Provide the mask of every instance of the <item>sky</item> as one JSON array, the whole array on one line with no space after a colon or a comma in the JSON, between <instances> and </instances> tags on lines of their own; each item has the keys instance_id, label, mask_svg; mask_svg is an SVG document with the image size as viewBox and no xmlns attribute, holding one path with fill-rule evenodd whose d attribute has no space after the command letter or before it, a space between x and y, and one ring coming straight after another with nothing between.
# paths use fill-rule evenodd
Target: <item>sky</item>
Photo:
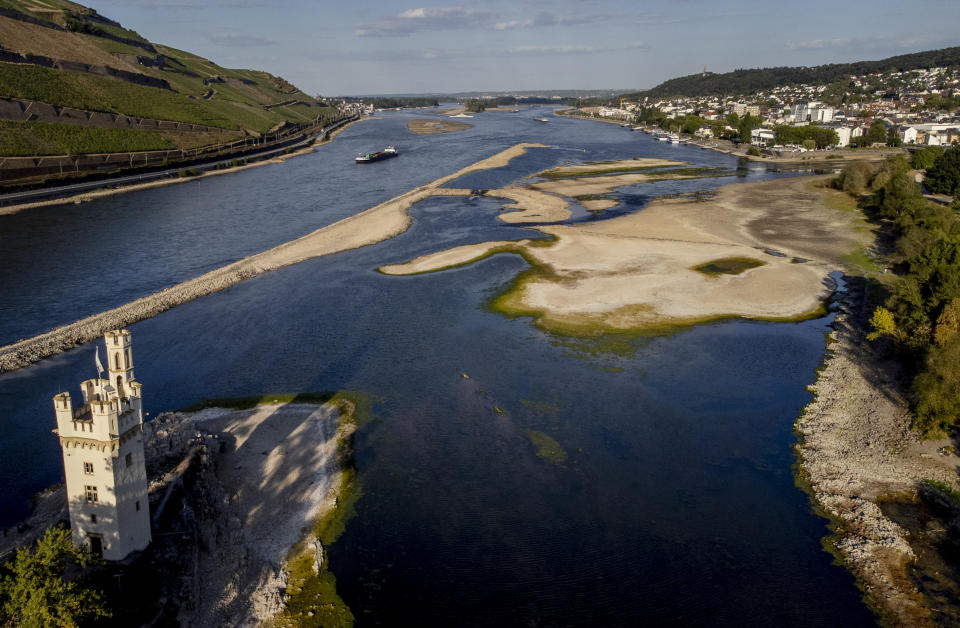
<instances>
[{"instance_id":1,"label":"sky","mask_svg":"<svg viewBox=\"0 0 960 628\"><path fill-rule=\"evenodd\" d=\"M379 0L363 1L289 0L80 0L84 4L154 42L199 54L224 67L264 70L287 79L309 94L324 96L564 89L644 89L674 77L707 71L719 73L741 68L815 65L879 59L895 55L960 45L960 0L807 0L800 2L741 0L440 0Z\"/></svg>"}]
</instances>

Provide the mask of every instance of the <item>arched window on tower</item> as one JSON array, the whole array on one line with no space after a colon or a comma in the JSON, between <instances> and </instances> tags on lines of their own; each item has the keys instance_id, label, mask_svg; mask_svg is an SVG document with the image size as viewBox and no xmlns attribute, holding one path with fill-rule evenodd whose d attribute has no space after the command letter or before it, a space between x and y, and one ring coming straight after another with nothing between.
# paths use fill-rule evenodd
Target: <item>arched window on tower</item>
<instances>
[{"instance_id":1,"label":"arched window on tower","mask_svg":"<svg viewBox=\"0 0 960 628\"><path fill-rule=\"evenodd\" d=\"M120 370L120 354L115 352L114 357L114 366L115 370Z\"/></svg>"}]
</instances>

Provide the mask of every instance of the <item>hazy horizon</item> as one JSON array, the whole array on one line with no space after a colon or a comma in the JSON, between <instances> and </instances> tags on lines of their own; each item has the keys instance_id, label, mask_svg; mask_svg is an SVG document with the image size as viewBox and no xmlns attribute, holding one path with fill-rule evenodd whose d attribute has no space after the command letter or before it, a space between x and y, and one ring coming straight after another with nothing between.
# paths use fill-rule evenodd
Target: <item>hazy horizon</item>
<instances>
[{"instance_id":1,"label":"hazy horizon","mask_svg":"<svg viewBox=\"0 0 960 628\"><path fill-rule=\"evenodd\" d=\"M704 70L720 73L740 68L816 65L878 59L958 44L953 27L960 19L960 3L943 0L918 0L909 4L889 0L836 3L813 0L800 9L742 0L717 5L703 0L653 0L641 6L620 0L603 0L547 2L540 0L423 3L398 4L379 0L360 6L327 8L327 4L297 0L280 7L264 0L213 0L200 4L177 0L87 0L86 5L157 43L197 53L224 67L258 69L282 76L313 95L409 94L579 89L650 88L666 80Z\"/></svg>"}]
</instances>

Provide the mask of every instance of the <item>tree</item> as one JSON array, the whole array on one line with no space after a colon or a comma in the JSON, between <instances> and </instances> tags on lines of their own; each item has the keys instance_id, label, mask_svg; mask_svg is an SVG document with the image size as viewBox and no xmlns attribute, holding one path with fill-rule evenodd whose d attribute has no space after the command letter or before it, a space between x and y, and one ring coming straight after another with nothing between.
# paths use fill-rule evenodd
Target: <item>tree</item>
<instances>
[{"instance_id":1,"label":"tree","mask_svg":"<svg viewBox=\"0 0 960 628\"><path fill-rule=\"evenodd\" d=\"M960 328L960 299L953 298L944 306L943 310L938 318L936 327L934 331L934 344L940 347L947 345L956 335Z\"/></svg>"},{"instance_id":2,"label":"tree","mask_svg":"<svg viewBox=\"0 0 960 628\"><path fill-rule=\"evenodd\" d=\"M934 192L945 194L956 195L960 190L960 148L955 146L946 150L936 159L931 167L927 169L926 184Z\"/></svg>"},{"instance_id":3,"label":"tree","mask_svg":"<svg viewBox=\"0 0 960 628\"><path fill-rule=\"evenodd\" d=\"M70 531L59 527L50 527L38 541L35 550L28 548L19 550L13 560L4 566L0 586L0 623L28 628L52 626L75 626L84 621L110 617L112 613L107 606L102 592L92 587L82 578L66 579L66 569L84 568L97 564L101 561L85 548L76 547L72 544Z\"/></svg>"},{"instance_id":4,"label":"tree","mask_svg":"<svg viewBox=\"0 0 960 628\"><path fill-rule=\"evenodd\" d=\"M877 143L886 143L887 139L887 130L885 124L880 120L875 120L872 124L866 136L866 144L871 145Z\"/></svg>"},{"instance_id":5,"label":"tree","mask_svg":"<svg viewBox=\"0 0 960 628\"><path fill-rule=\"evenodd\" d=\"M887 133L887 145L891 147L898 147L902 146L902 140L897 132L895 128L891 127Z\"/></svg>"},{"instance_id":6,"label":"tree","mask_svg":"<svg viewBox=\"0 0 960 628\"><path fill-rule=\"evenodd\" d=\"M874 331L867 335L867 340L873 340L880 337L886 336L896 338L900 337L897 329L893 314L888 310L882 307L878 306L875 310L869 322Z\"/></svg>"},{"instance_id":7,"label":"tree","mask_svg":"<svg viewBox=\"0 0 960 628\"><path fill-rule=\"evenodd\" d=\"M837 186L842 190L852 195L857 196L865 192L868 188L874 176L874 171L873 167L869 162L863 161L853 161L843 168L837 181Z\"/></svg>"},{"instance_id":8,"label":"tree","mask_svg":"<svg viewBox=\"0 0 960 628\"><path fill-rule=\"evenodd\" d=\"M928 146L912 154L911 161L911 167L920 170L926 170L933 166L934 162L944 152L944 148L940 146Z\"/></svg>"},{"instance_id":9,"label":"tree","mask_svg":"<svg viewBox=\"0 0 960 628\"><path fill-rule=\"evenodd\" d=\"M928 354L924 370L915 378L912 388L915 416L914 427L924 432L940 429L955 424L960 416L960 337L955 336L942 347L934 347Z\"/></svg>"},{"instance_id":10,"label":"tree","mask_svg":"<svg viewBox=\"0 0 960 628\"><path fill-rule=\"evenodd\" d=\"M804 149L808 150L814 150L817 145L814 139L804 139L801 144Z\"/></svg>"}]
</instances>

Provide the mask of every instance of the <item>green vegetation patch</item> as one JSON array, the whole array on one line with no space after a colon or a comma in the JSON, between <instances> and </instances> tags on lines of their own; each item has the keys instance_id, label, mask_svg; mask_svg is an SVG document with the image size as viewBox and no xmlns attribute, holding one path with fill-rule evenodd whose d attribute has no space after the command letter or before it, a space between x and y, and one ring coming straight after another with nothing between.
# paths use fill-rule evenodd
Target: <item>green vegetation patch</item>
<instances>
[{"instance_id":1,"label":"green vegetation patch","mask_svg":"<svg viewBox=\"0 0 960 628\"><path fill-rule=\"evenodd\" d=\"M606 194L587 194L583 195L578 195L573 197L576 201L580 202L584 201L607 200L612 200L610 196Z\"/></svg>"},{"instance_id":2,"label":"green vegetation patch","mask_svg":"<svg viewBox=\"0 0 960 628\"><path fill-rule=\"evenodd\" d=\"M740 274L747 270L765 265L765 263L751 258L741 257L732 257L719 259L692 267L692 270L697 271L709 276L716 276L724 274L735 275Z\"/></svg>"},{"instance_id":3,"label":"green vegetation patch","mask_svg":"<svg viewBox=\"0 0 960 628\"><path fill-rule=\"evenodd\" d=\"M566 462L567 454L560 444L556 440L544 433L536 430L527 429L523 431L536 449L536 456L556 465L562 465Z\"/></svg>"},{"instance_id":4,"label":"green vegetation patch","mask_svg":"<svg viewBox=\"0 0 960 628\"><path fill-rule=\"evenodd\" d=\"M634 172L644 172L664 167L662 165L644 166L625 166L614 168L600 168L592 170L564 171L563 168L550 170L540 173L536 175L551 180L571 178L585 178L597 176L607 176L615 174ZM600 164L602 162L589 162L588 165ZM618 162L608 162L614 164Z\"/></svg>"},{"instance_id":5,"label":"green vegetation patch","mask_svg":"<svg viewBox=\"0 0 960 628\"><path fill-rule=\"evenodd\" d=\"M100 128L27 121L0 120L0 155L11 156L54 155L94 153L127 152L162 150L176 148L173 143L158 132L145 130Z\"/></svg>"}]
</instances>

